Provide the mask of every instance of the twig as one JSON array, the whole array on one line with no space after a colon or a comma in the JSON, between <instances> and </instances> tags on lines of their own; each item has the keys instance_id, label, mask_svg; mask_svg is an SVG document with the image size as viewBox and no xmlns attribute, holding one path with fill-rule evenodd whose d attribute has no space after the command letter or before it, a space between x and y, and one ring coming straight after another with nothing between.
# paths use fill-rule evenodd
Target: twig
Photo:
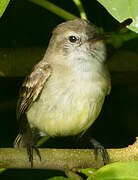
<instances>
[{"instance_id":1,"label":"twig","mask_svg":"<svg viewBox=\"0 0 138 180\"><path fill-rule=\"evenodd\" d=\"M27 0L34 3L40 6L45 8L51 12L61 17L66 20L71 20L72 19L79 18L77 16L61 8L50 2L46 0Z\"/></svg>"},{"instance_id":2,"label":"twig","mask_svg":"<svg viewBox=\"0 0 138 180\"><path fill-rule=\"evenodd\" d=\"M73 1L77 7L79 11L80 15L80 17L87 20L87 16L82 3L81 0L73 0Z\"/></svg>"}]
</instances>

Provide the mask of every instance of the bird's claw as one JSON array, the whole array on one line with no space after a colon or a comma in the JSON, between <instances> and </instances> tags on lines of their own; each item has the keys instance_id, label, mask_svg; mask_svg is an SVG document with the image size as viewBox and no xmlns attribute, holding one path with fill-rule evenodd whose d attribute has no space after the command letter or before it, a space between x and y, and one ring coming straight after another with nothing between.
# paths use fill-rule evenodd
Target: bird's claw
<instances>
[{"instance_id":1,"label":"bird's claw","mask_svg":"<svg viewBox=\"0 0 138 180\"><path fill-rule=\"evenodd\" d=\"M34 149L40 160L41 162L41 156L38 148L33 144L27 144L27 152L30 164L31 164L31 168L33 168L33 149Z\"/></svg>"},{"instance_id":2,"label":"bird's claw","mask_svg":"<svg viewBox=\"0 0 138 180\"><path fill-rule=\"evenodd\" d=\"M90 142L93 144L94 148L95 159L97 159L98 155L98 150L99 150L102 156L102 157L104 164L105 165L109 163L109 156L107 150L98 142L94 139L90 139Z\"/></svg>"}]
</instances>

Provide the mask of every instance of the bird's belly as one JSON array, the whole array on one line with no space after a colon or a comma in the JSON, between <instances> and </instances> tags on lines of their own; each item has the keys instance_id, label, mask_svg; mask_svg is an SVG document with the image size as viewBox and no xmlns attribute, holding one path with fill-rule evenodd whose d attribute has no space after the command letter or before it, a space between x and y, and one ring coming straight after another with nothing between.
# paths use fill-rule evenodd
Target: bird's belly
<instances>
[{"instance_id":1,"label":"bird's belly","mask_svg":"<svg viewBox=\"0 0 138 180\"><path fill-rule=\"evenodd\" d=\"M83 131L87 130L90 126L95 120L99 114L104 101L104 96L98 92L96 88L94 92L91 87L86 87L86 92L84 87L83 91L79 89L80 90L74 89L69 91L68 89L67 89L63 91L62 90L55 93L50 90L46 89L46 93L44 89L43 91L39 100L39 101L34 103L27 113L27 117L29 122L31 126L37 128L42 132L47 135L52 136L64 136L75 135L80 133Z\"/></svg>"}]
</instances>

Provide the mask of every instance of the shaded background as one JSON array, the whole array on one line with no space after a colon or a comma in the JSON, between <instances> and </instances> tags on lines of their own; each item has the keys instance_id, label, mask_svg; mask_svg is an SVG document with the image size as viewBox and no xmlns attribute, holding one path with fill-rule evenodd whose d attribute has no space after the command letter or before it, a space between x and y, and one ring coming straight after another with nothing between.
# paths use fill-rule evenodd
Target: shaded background
<instances>
[{"instance_id":1,"label":"shaded background","mask_svg":"<svg viewBox=\"0 0 138 180\"><path fill-rule=\"evenodd\" d=\"M136 136L138 136L138 81L129 81L129 83L120 81L115 82L116 74L112 73L112 89L111 94L107 97L100 115L88 132L90 134L104 145L105 147L112 148L124 147L134 142ZM63 19L47 11L47 10L25 0L12 0L9 4L3 16L0 20L0 48L13 48L24 47L43 46L47 46L50 38L52 29L58 24L64 21ZM16 120L16 104L19 88L23 80L23 77L16 78L0 78L0 147L11 147L18 132L18 126ZM86 1L82 1L89 20L99 27L103 27L105 31L114 31L118 26L117 21L95 0L88 0ZM46 179L49 177L62 174L61 172L44 170L17 170L8 170L0 174L0 179L39 179ZM86 135L78 141L73 137L50 139L42 147L61 148L90 148L91 146L88 141ZM58 0L59 1L50 0L59 6L79 16L77 9L72 1ZM138 53L138 39L127 42L119 49L132 51Z\"/></svg>"}]
</instances>

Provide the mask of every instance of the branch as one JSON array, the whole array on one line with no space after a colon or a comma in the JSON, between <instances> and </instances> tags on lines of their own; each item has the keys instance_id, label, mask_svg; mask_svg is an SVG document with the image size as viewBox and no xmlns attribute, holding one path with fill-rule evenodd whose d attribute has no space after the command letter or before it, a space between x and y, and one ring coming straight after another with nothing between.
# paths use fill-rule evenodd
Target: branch
<instances>
[{"instance_id":1,"label":"branch","mask_svg":"<svg viewBox=\"0 0 138 180\"><path fill-rule=\"evenodd\" d=\"M99 155L97 160L95 160L95 158L93 150L87 149L86 150L82 149L39 149L41 154L42 159L41 162L35 153L34 156L34 168L37 169L52 169L64 171L65 169L69 169L75 171L76 171L81 168L99 168L104 165L101 156ZM26 151L25 149L5 148L0 148L0 168L30 168L30 165L27 158ZM138 161L138 138L137 140L134 144L129 146L125 148L117 149L109 149L107 150L109 154L111 164L112 162L125 161L131 161L135 160Z\"/></svg>"},{"instance_id":2,"label":"branch","mask_svg":"<svg viewBox=\"0 0 138 180\"><path fill-rule=\"evenodd\" d=\"M71 13L56 5L46 0L29 0L29 1L34 3L40 6L45 8L51 12L62 18L66 20L71 20L72 19L79 18L77 16Z\"/></svg>"}]
</instances>

